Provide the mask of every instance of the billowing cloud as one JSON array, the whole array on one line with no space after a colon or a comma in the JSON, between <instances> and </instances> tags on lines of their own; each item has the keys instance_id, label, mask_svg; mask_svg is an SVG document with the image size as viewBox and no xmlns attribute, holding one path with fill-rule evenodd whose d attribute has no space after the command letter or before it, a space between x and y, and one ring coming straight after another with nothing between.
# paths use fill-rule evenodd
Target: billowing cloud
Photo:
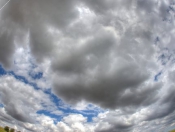
<instances>
[{"instance_id":1,"label":"billowing cloud","mask_svg":"<svg viewBox=\"0 0 175 132\"><path fill-rule=\"evenodd\" d=\"M47 106L47 104L52 105L52 104L50 101L48 96L41 91L37 91L32 88L32 87L25 84L24 83L17 80L11 76L3 76L5 77L0 77L1 82L0 87L0 103L3 103L4 107L4 109L7 113L9 115L15 119L19 121L26 122L34 123L35 121L36 120L32 118L32 114L45 107L44 106L44 105ZM52 106L53 108L55 107L53 106ZM29 114L26 114L27 113Z\"/></svg>"},{"instance_id":2,"label":"billowing cloud","mask_svg":"<svg viewBox=\"0 0 175 132\"><path fill-rule=\"evenodd\" d=\"M21 127L33 131L85 132L90 131L92 132L141 131L143 127L146 131L153 130L168 122L172 125L175 108L173 104L175 100L174 91L174 80L175 76L174 71L174 12L175 14L174 0L124 0L62 0L9 0L11 1L1 0L0 5L0 44L0 64L6 69L11 70L12 75L7 74L0 77L0 99L2 106L0 113L0 119L12 123L8 120L14 120ZM89 104L99 107L104 110L97 117L93 117L91 123L85 116L78 114L65 114L59 121L52 117L54 115L63 115L65 111L60 111L58 97L79 110L88 110ZM36 113L41 110L50 111L48 116ZM16 75L24 78L22 83Z\"/></svg>"},{"instance_id":3,"label":"billowing cloud","mask_svg":"<svg viewBox=\"0 0 175 132\"><path fill-rule=\"evenodd\" d=\"M116 11L119 11L114 8L114 12L108 12L109 16L101 14L98 12L89 12L89 16L94 17L93 13L95 13L97 21L92 25L96 31L83 37L73 45L71 45L60 53L60 59L59 57L52 61L52 69L54 73L53 80L55 93L70 103L76 103L80 100L84 100L92 102L106 108L115 108L119 106L149 104L148 97L151 102L156 99L150 99L154 96L149 97L149 93L156 94L156 90L161 87L151 83L154 81L153 74L158 66L156 62L156 48L154 45L154 36L157 28L149 29L153 26L149 24L146 21L153 19L148 17L147 20L140 22L141 16L135 12L127 13L128 9L123 7L123 10L126 15L122 15ZM136 17L131 19L132 15ZM92 2L92 6L96 4ZM120 20L122 16L124 20ZM108 19L108 22L103 22ZM115 27L114 24L120 28ZM135 96L136 93L139 96Z\"/></svg>"}]
</instances>

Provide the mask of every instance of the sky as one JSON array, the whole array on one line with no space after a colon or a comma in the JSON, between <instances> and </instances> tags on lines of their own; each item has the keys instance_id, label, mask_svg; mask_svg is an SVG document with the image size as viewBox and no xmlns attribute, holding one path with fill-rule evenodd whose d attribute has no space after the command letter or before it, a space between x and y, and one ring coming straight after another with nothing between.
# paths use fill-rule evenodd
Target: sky
<instances>
[{"instance_id":1,"label":"sky","mask_svg":"<svg viewBox=\"0 0 175 132\"><path fill-rule=\"evenodd\" d=\"M175 0L0 0L0 126L9 126L24 132L166 132L171 129L175 128L175 43Z\"/></svg>"}]
</instances>

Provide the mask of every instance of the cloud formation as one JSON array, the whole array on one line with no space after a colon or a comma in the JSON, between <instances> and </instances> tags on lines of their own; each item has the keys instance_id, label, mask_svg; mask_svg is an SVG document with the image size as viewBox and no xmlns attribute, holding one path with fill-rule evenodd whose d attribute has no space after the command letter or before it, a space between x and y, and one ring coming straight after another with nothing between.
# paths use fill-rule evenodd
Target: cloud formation
<instances>
[{"instance_id":1,"label":"cloud formation","mask_svg":"<svg viewBox=\"0 0 175 132\"><path fill-rule=\"evenodd\" d=\"M175 76L174 67L174 12L175 14L174 0L124 0L63 0L11 0L3 7L7 1L3 0L0 3L1 8L0 13L0 64L5 68L9 70L13 70L13 73L24 77L29 81L37 85L39 89L28 83L17 80L11 75L1 76L0 91L0 100L3 105L0 114L0 118L7 122L13 119L21 127L33 131L46 131L75 132L85 132L89 131L93 132L140 131L144 128L144 131L153 130L168 122L172 126L175 108L173 104L175 100L174 91L174 80ZM54 94L73 107L78 107L80 103L85 102L85 104L80 104L85 108L89 103L104 110L104 112L93 118L90 124L83 115L75 114L65 115L60 121L56 121L50 116L36 114L38 110L45 109L49 112L49 105L51 114L63 114L57 108L50 98L48 94ZM39 72L41 75L39 79L35 79Z\"/></svg>"},{"instance_id":2,"label":"cloud formation","mask_svg":"<svg viewBox=\"0 0 175 132\"><path fill-rule=\"evenodd\" d=\"M4 105L4 109L7 113L9 115L15 119L23 122L27 122L34 123L35 121L36 120L32 119L32 114L36 113L35 112L43 107L47 104L52 104L50 101L48 96L46 95L41 91L35 91L32 87L27 85L22 82L21 82L10 76L3 76L5 77L1 77L0 92L1 97L0 98L1 103ZM52 107L54 107L53 105ZM23 107L24 106L26 107ZM26 114L27 113L29 114Z\"/></svg>"}]
</instances>

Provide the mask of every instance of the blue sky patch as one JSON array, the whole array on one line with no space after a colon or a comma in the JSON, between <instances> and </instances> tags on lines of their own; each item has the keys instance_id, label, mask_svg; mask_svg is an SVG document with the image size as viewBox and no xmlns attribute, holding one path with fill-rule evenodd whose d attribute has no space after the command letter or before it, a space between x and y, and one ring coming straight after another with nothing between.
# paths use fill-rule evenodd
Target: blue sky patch
<instances>
[{"instance_id":1,"label":"blue sky patch","mask_svg":"<svg viewBox=\"0 0 175 132\"><path fill-rule=\"evenodd\" d=\"M51 113L51 112L44 110L40 110L36 112L38 113L36 114L42 114L50 117L56 119L57 122L62 121L60 120L64 117L60 115L61 116L54 114Z\"/></svg>"},{"instance_id":2,"label":"blue sky patch","mask_svg":"<svg viewBox=\"0 0 175 132\"><path fill-rule=\"evenodd\" d=\"M63 115L58 115L54 114L49 111L45 110L41 110L37 111L37 114L43 114L52 118L56 119L57 123L58 122L65 116L71 114L80 114L87 118L88 123L89 122L92 122L92 118L97 116L99 113L99 111L94 109L95 110L78 110L74 109L70 106L65 104L62 100L52 93L51 88L43 91L44 93L49 95L52 102L54 103L58 110L62 111L63 113ZM36 83L32 83L27 80L24 76L21 76L14 73L16 72L10 71L6 71L0 64L0 75L5 75L7 74L12 76L18 80L33 87L36 90L40 90L42 89L38 87ZM38 79L42 78L43 74L42 72L39 72L35 74L36 75L30 74L30 76L34 79ZM3 104L0 104L0 107L3 107ZM43 104L43 107L46 107L45 104ZM91 108L91 105L90 106Z\"/></svg>"},{"instance_id":3,"label":"blue sky patch","mask_svg":"<svg viewBox=\"0 0 175 132\"><path fill-rule=\"evenodd\" d=\"M55 104L57 106L58 110L63 111L63 112L65 115L72 114L80 114L84 116L85 117L87 117L87 121L90 122L91 122L93 117L95 117L99 114L99 110L80 110L72 109L71 106L65 105L65 103L55 95L52 93L51 94L51 89L48 90L44 92L49 95L51 99ZM49 113L45 112L46 115Z\"/></svg>"},{"instance_id":4,"label":"blue sky patch","mask_svg":"<svg viewBox=\"0 0 175 132\"><path fill-rule=\"evenodd\" d=\"M0 108L3 108L4 106L4 105L0 103Z\"/></svg>"},{"instance_id":5,"label":"blue sky patch","mask_svg":"<svg viewBox=\"0 0 175 132\"><path fill-rule=\"evenodd\" d=\"M37 79L41 79L43 77L43 73L41 72L35 73L31 73L30 71L29 75L31 78L36 80Z\"/></svg>"},{"instance_id":6,"label":"blue sky patch","mask_svg":"<svg viewBox=\"0 0 175 132\"><path fill-rule=\"evenodd\" d=\"M155 75L155 76L154 80L157 81L158 81L160 76L161 76L162 72L162 71L158 73Z\"/></svg>"},{"instance_id":7,"label":"blue sky patch","mask_svg":"<svg viewBox=\"0 0 175 132\"><path fill-rule=\"evenodd\" d=\"M4 75L7 74L7 73L3 67L2 66L1 64L0 66L0 75Z\"/></svg>"}]
</instances>

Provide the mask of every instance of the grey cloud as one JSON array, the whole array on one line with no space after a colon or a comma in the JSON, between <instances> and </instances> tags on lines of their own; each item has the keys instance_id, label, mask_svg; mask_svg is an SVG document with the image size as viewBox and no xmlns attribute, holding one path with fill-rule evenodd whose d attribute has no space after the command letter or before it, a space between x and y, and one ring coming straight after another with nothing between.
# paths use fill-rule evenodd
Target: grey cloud
<instances>
[{"instance_id":1,"label":"grey cloud","mask_svg":"<svg viewBox=\"0 0 175 132\"><path fill-rule=\"evenodd\" d=\"M138 131L143 130L143 132L153 131L158 132L163 131L161 132L168 131L169 131L173 129L173 126L172 128L170 127L175 125L173 125L174 121L174 112L172 113L167 116L160 118L162 119L157 119L150 121L139 122L137 125L134 126L132 130L134 131Z\"/></svg>"},{"instance_id":2,"label":"grey cloud","mask_svg":"<svg viewBox=\"0 0 175 132\"><path fill-rule=\"evenodd\" d=\"M92 102L96 103L101 106L107 108L115 108L119 106L134 105L141 105L145 100L145 104L151 103L154 99L149 96L150 100L148 103L148 94L152 93L156 94L157 86L153 86L145 84L145 82L150 76L149 72L145 72L148 68L152 69L154 67L147 67L148 62L147 57L152 56L154 50L149 44L147 49L143 49L144 45L133 40L132 41L133 35L135 38L136 34L132 30L128 30L125 37L120 40L117 40L113 33L104 30L100 30L98 35L91 40L86 42L84 47L80 47L78 50L71 50L69 56L62 61L58 60L53 63L53 72L57 73L54 77L54 92L61 97L67 101L73 103L77 102L82 99ZM144 59L141 58L143 52L145 54ZM143 37L141 33L138 37ZM128 92L130 94L123 94ZM134 96L137 94L139 96Z\"/></svg>"},{"instance_id":3,"label":"grey cloud","mask_svg":"<svg viewBox=\"0 0 175 132\"><path fill-rule=\"evenodd\" d=\"M145 17L142 21L143 14L138 14L138 12L127 12L132 9L127 9L125 3L123 8L121 7L124 11L120 13L125 13L127 14L113 13L119 11L112 7L113 12L108 12L109 16L103 14L102 16L97 14L97 22L101 24L93 35L95 36L93 41L88 41L86 38L83 44L90 48L85 51L83 47L72 49L74 48L65 50L61 56L67 56L64 58L54 60L52 67L54 73L53 79L54 87L53 91L65 100L71 103L76 103L80 100L86 100L97 104L106 108L115 108L120 106L137 105L135 106L148 105L158 100L157 93L161 86L156 84L151 84L152 71L155 71L158 66L154 59L156 52L153 44L155 35L159 27L155 25L156 24L160 26L163 23L155 23L154 15ZM159 9L159 8L155 1L148 1L146 2L141 0L131 4L137 5L134 9L137 11L144 10L146 14L150 12L154 12L154 8ZM86 5L93 9L95 13L99 13L96 4L100 2L99 7L107 6L111 7L112 6L104 3L108 1L85 1ZM115 22L119 22L119 26L122 26L121 30L117 31L117 27L112 27ZM108 11L109 7L103 7L104 11ZM109 36L103 36L104 32L111 35ZM109 45L109 40L112 40L112 45ZM103 22L108 19L111 22ZM108 3L112 4L113 0ZM126 15L130 15L129 19ZM102 47L104 43L106 47ZM157 17L161 18L163 17L159 16ZM151 22L155 24L151 25ZM87 37L91 37L91 33L90 35ZM117 2L121 4L118 0ZM135 16L134 18L130 16ZM102 36L101 38L97 36ZM78 45L78 41L76 45Z\"/></svg>"},{"instance_id":4,"label":"grey cloud","mask_svg":"<svg viewBox=\"0 0 175 132\"><path fill-rule=\"evenodd\" d=\"M134 111L137 115L142 109L147 108L151 112L144 115L141 111L138 119L134 118L144 124L144 119L151 122L144 126L140 124L146 131L148 126L156 124L154 121L167 116L174 111L173 101L175 101L173 93L174 93L173 87L169 88L170 81L165 81L165 84L154 81L154 76L162 67L157 60L157 48L169 46L173 47L174 39L173 21L174 17L173 11L167 11L171 3L173 9L173 1L141 0L109 0L86 0L82 1L74 0L22 0L11 0L0 12L1 21L0 28L0 61L4 67L9 67L13 61L12 57L16 49L20 47L19 41L30 48L32 56L37 60L38 64L46 58L50 63L51 67L48 68L52 79L53 87L53 92L64 100L71 104L75 104L82 100L96 104L107 109L116 109L127 110L129 108L134 108L128 112L132 118ZM31 106L24 109L25 112L34 111L42 107L32 103L35 99L39 103L48 101L37 99L32 93L37 93L24 91L25 97L20 94L18 98L13 95L15 91L10 88L15 88L21 92L15 85L15 87L9 82L7 90L1 85L1 99L5 107L7 113L18 120L29 122L31 121L30 117L21 113L19 108L24 104ZM107 124L108 128L103 130L97 127L95 131L130 131L135 128L133 122L128 124L113 118L112 118L101 120L102 124ZM174 74L169 77L173 86ZM163 96L159 96L162 90L168 93ZM160 37L160 41L154 45L156 37ZM16 99L13 109L11 99ZM22 41L24 36L28 39ZM156 106L161 110L157 112ZM26 100L26 97L30 98L32 100ZM35 130L33 127L31 130Z\"/></svg>"},{"instance_id":5,"label":"grey cloud","mask_svg":"<svg viewBox=\"0 0 175 132\"><path fill-rule=\"evenodd\" d=\"M120 129L120 126L119 129L117 125L116 127L112 127L108 129L104 130L98 130L98 128L96 132L110 132L108 131L113 132L117 132L115 131L120 132L127 132L131 129L127 129L128 126L122 126L126 128Z\"/></svg>"},{"instance_id":6,"label":"grey cloud","mask_svg":"<svg viewBox=\"0 0 175 132\"><path fill-rule=\"evenodd\" d=\"M154 8L153 9L154 5L155 7L156 1L152 0L154 1L148 0L146 1L142 0L138 0L137 2L137 6L138 8L147 12L152 12Z\"/></svg>"},{"instance_id":7,"label":"grey cloud","mask_svg":"<svg viewBox=\"0 0 175 132\"><path fill-rule=\"evenodd\" d=\"M10 68L12 61L12 56L15 49L15 47L13 43L13 37L11 33L9 32L8 34L8 31L1 31L0 36L0 61L3 65L5 67Z\"/></svg>"},{"instance_id":8,"label":"grey cloud","mask_svg":"<svg viewBox=\"0 0 175 132\"><path fill-rule=\"evenodd\" d=\"M94 0L96 1L92 0L84 0L85 5L87 5L92 10L96 13L102 15L102 14L106 14L108 12L112 12L112 10L117 10L123 8L129 8L133 6L134 1L130 0L123 1L115 0L109 0L111 1L106 0L100 1L102 0Z\"/></svg>"},{"instance_id":9,"label":"grey cloud","mask_svg":"<svg viewBox=\"0 0 175 132\"><path fill-rule=\"evenodd\" d=\"M168 115L174 111L174 107L172 105L174 104L170 103L171 104L167 103L169 104L160 104L160 106L158 106L155 108L154 109L149 115L148 113L146 120L151 121L149 120L153 120L164 117Z\"/></svg>"},{"instance_id":10,"label":"grey cloud","mask_svg":"<svg viewBox=\"0 0 175 132\"><path fill-rule=\"evenodd\" d=\"M36 60L40 62L46 57L52 56L51 55L53 48L54 48L52 43L51 43L53 38L50 36L49 35L49 34L44 31L47 30L46 27L37 25L38 26L40 27L35 27L31 29L30 30L29 37L30 43L30 47L32 52L35 57L36 55Z\"/></svg>"},{"instance_id":11,"label":"grey cloud","mask_svg":"<svg viewBox=\"0 0 175 132\"><path fill-rule=\"evenodd\" d=\"M1 108L0 111L0 120L4 122L12 123L13 122L13 118L6 113L5 109Z\"/></svg>"},{"instance_id":12,"label":"grey cloud","mask_svg":"<svg viewBox=\"0 0 175 132\"><path fill-rule=\"evenodd\" d=\"M114 122L116 121L113 121L111 125L109 128L102 128L103 123L102 125L99 125L99 127L96 127L95 132L110 132L108 131L113 132L117 132L115 131L120 132L126 132L130 131L133 125L127 124L121 121L122 122L113 123ZM111 122L110 120L109 122Z\"/></svg>"},{"instance_id":13,"label":"grey cloud","mask_svg":"<svg viewBox=\"0 0 175 132\"><path fill-rule=\"evenodd\" d=\"M104 11L106 11L110 9L111 7L114 8L115 7L117 2L113 0L109 1L105 0L102 1L98 0L92 1L94 0L85 0L85 1L88 6L88 7L92 7L90 8L94 10L97 12L104 13Z\"/></svg>"},{"instance_id":14,"label":"grey cloud","mask_svg":"<svg viewBox=\"0 0 175 132\"><path fill-rule=\"evenodd\" d=\"M175 108L174 104L175 100L175 94L174 96L175 89L174 91L174 86L175 85L168 87L170 88L165 88L168 90L162 95L161 95L162 97L160 98L158 103L156 104L158 105L154 105L152 109L150 114L147 115L147 119L145 120L153 120L155 119L164 117L172 113L173 111L174 113Z\"/></svg>"},{"instance_id":15,"label":"grey cloud","mask_svg":"<svg viewBox=\"0 0 175 132\"><path fill-rule=\"evenodd\" d=\"M18 0L14 1L11 1L8 3L6 8L4 8L1 14L2 14L2 18L3 20L7 20L9 19L13 22L18 25L25 26L31 26L36 23L39 22L38 25L40 22L40 25L47 24L55 25L61 27L62 27L70 23L72 19L74 19L77 14L74 4L75 4L75 0L72 1L68 0L63 1L61 0L56 1L54 0L50 1L44 0L45 1L39 0L35 1L35 0L28 1L26 0L22 1ZM26 27L29 28L31 27Z\"/></svg>"},{"instance_id":16,"label":"grey cloud","mask_svg":"<svg viewBox=\"0 0 175 132\"><path fill-rule=\"evenodd\" d=\"M86 45L82 47L79 49L74 49L76 50L71 49L71 50L68 54L68 58L65 54L66 57L61 58L61 60L55 61L52 66L53 71L59 71L71 73L74 72L80 73L87 69L94 69L97 65L98 67L98 61L101 61L98 59L102 56L105 56L106 54L110 54L111 48L115 44L115 40L114 36L110 33L102 33L102 34L94 36L93 38L87 41ZM106 61L108 61L107 59Z\"/></svg>"},{"instance_id":17,"label":"grey cloud","mask_svg":"<svg viewBox=\"0 0 175 132\"><path fill-rule=\"evenodd\" d=\"M91 83L90 86L85 86L82 84L78 82L73 83L68 85L64 84L65 85L61 86L58 85L59 89L58 91L55 90L57 93L59 95L69 102L77 102L82 99L86 99L87 100L98 104L103 107L108 108L115 108L121 106L136 105L140 105L145 102L146 104L150 104L153 100L151 94L153 95L157 93L155 92L158 88L151 87L148 89L143 88L145 89L143 91L139 91L139 87L134 87L134 85L139 85L140 82L135 82L135 80L127 80L127 84L125 79L124 83L120 80L121 81L116 81L118 77L115 77L111 76L110 80L106 79L107 78L99 79L95 84ZM133 85L133 87L130 86ZM130 85L129 87L127 86Z\"/></svg>"},{"instance_id":18,"label":"grey cloud","mask_svg":"<svg viewBox=\"0 0 175 132\"><path fill-rule=\"evenodd\" d=\"M75 5L76 4L76 0L60 0L56 1L54 0L50 1L44 0L36 0L38 1L33 0L29 1L25 0L24 1L16 0L15 1L11 1L2 9L0 13L1 21L0 29L1 29L0 39L1 47L1 56L0 60L2 64L6 67L10 67L13 60L12 61L12 56L15 50L14 42L18 39L24 36L21 36L20 32L23 31L23 34L30 34L30 38L29 38L31 48L31 50L35 56L36 56L38 61L40 61L46 56L50 55L50 54L54 48L50 45L53 45L53 41L52 38L47 37L47 31L49 27L50 26L61 29L65 27L71 23L78 16L78 12ZM25 43L29 43L29 42L25 42Z\"/></svg>"},{"instance_id":19,"label":"grey cloud","mask_svg":"<svg viewBox=\"0 0 175 132\"><path fill-rule=\"evenodd\" d=\"M174 71L170 71L168 79L172 80L171 81L175 80L175 71L173 70ZM174 57L173 56L173 58L174 58Z\"/></svg>"},{"instance_id":20,"label":"grey cloud","mask_svg":"<svg viewBox=\"0 0 175 132\"><path fill-rule=\"evenodd\" d=\"M100 113L96 120L94 121L98 121L97 124L96 129L95 127L95 132L106 132L110 131L114 132L116 131L123 132L121 131L126 132L127 132L131 130L134 125L133 120L132 122L129 118L131 117L126 113L124 113L120 111L121 112L117 111L108 111L107 113L103 113L101 116Z\"/></svg>"},{"instance_id":21,"label":"grey cloud","mask_svg":"<svg viewBox=\"0 0 175 132\"><path fill-rule=\"evenodd\" d=\"M13 118L18 120L19 121L24 122L35 123L35 120L28 116L28 114L26 114L24 110L25 108L20 107L22 108L18 108L12 103L11 103L6 106L5 107L6 112L7 110L7 114L11 115Z\"/></svg>"},{"instance_id":22,"label":"grey cloud","mask_svg":"<svg viewBox=\"0 0 175 132\"><path fill-rule=\"evenodd\" d=\"M120 132L128 132L129 130L127 128L129 126L122 126L126 128L123 129L118 128L118 126L115 127L112 127L108 129L102 130L98 130L97 128L96 132L110 132L108 131L113 132L117 132L115 131Z\"/></svg>"}]
</instances>

